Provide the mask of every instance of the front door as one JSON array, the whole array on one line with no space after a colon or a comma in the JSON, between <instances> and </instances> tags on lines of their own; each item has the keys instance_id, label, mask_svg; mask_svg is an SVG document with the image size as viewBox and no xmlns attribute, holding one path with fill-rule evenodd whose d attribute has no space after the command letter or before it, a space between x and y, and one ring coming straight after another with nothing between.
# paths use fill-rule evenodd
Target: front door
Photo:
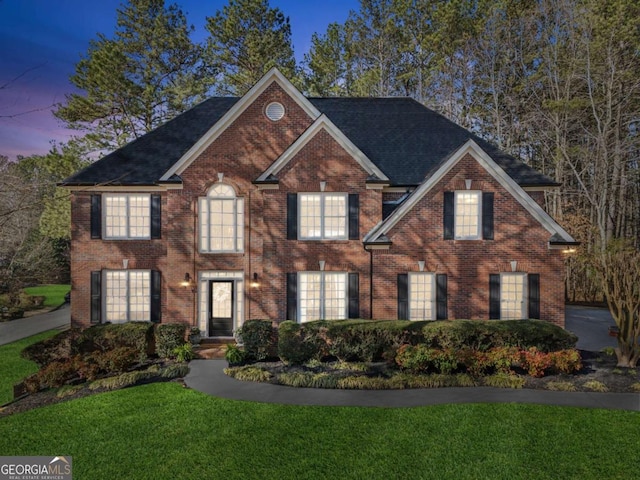
<instances>
[{"instance_id":1,"label":"front door","mask_svg":"<svg viewBox=\"0 0 640 480\"><path fill-rule=\"evenodd\" d=\"M226 336L232 336L234 323L234 282L227 280L211 280L209 283L209 337Z\"/></svg>"}]
</instances>

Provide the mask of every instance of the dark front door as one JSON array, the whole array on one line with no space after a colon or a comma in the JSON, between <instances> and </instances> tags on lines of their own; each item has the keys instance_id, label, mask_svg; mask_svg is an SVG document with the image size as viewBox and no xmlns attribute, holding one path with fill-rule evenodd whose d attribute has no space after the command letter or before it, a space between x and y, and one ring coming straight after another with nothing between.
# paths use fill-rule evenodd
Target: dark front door
<instances>
[{"instance_id":1,"label":"dark front door","mask_svg":"<svg viewBox=\"0 0 640 480\"><path fill-rule=\"evenodd\" d=\"M211 280L209 284L209 336L213 337L220 336L233 336L234 314L234 282L227 280Z\"/></svg>"}]
</instances>

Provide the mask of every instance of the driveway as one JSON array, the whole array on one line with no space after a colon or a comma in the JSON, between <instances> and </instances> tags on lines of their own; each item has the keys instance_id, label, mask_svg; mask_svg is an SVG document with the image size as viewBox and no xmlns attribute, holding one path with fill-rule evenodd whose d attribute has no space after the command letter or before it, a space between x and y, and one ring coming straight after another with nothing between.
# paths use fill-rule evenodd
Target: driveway
<instances>
[{"instance_id":1,"label":"driveway","mask_svg":"<svg viewBox=\"0 0 640 480\"><path fill-rule=\"evenodd\" d=\"M577 348L590 351L599 351L605 347L613 347L617 346L617 338L608 336L608 327L616 325L608 309L600 308L577 306L566 306L565 328L578 336Z\"/></svg>"},{"instance_id":2,"label":"driveway","mask_svg":"<svg viewBox=\"0 0 640 480\"><path fill-rule=\"evenodd\" d=\"M42 332L56 328L63 329L69 326L70 322L70 309L68 303L62 307L54 311L47 313L25 318L0 323L0 345L10 343L36 334Z\"/></svg>"}]
</instances>

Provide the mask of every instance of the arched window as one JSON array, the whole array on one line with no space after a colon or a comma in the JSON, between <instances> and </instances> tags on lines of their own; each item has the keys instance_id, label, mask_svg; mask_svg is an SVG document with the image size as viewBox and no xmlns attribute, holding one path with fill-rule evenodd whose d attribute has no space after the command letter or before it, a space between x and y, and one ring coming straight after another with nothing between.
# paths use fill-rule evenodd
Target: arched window
<instances>
[{"instance_id":1,"label":"arched window","mask_svg":"<svg viewBox=\"0 0 640 480\"><path fill-rule=\"evenodd\" d=\"M236 197L234 189L229 185L218 183L210 188L206 197L199 198L200 238L200 251L207 253L242 252L244 240L244 199Z\"/></svg>"}]
</instances>

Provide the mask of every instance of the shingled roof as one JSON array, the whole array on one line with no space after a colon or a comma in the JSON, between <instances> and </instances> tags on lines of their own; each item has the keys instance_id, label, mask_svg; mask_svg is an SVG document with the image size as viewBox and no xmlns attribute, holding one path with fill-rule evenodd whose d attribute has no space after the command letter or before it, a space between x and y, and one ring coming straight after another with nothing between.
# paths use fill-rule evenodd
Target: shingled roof
<instances>
[{"instance_id":1,"label":"shingled roof","mask_svg":"<svg viewBox=\"0 0 640 480\"><path fill-rule=\"evenodd\" d=\"M330 119L391 181L391 185L400 186L418 185L428 176L452 153L471 138L521 186L544 186L557 185L554 181L442 116L409 98L309 98L310 102ZM160 178L240 99L229 97L216 97L205 101L163 125L106 156L61 183L67 186L114 185L156 185Z\"/></svg>"}]
</instances>

